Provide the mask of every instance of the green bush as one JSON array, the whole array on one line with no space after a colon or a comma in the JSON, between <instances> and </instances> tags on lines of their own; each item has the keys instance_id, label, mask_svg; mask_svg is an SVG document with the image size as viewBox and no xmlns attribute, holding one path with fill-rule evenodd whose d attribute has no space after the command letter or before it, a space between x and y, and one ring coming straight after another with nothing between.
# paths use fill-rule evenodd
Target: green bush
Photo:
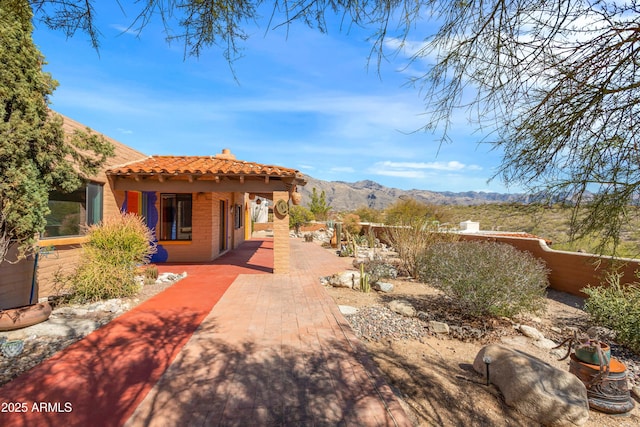
<instances>
[{"instance_id":1,"label":"green bush","mask_svg":"<svg viewBox=\"0 0 640 427\"><path fill-rule=\"evenodd\" d=\"M585 303L585 309L590 315L595 323L615 330L617 334L617 340L640 354L640 283L636 282L624 285L620 283L621 274L615 273L609 273L601 286L591 286L584 288L583 292L589 296Z\"/></svg>"},{"instance_id":2,"label":"green bush","mask_svg":"<svg viewBox=\"0 0 640 427\"><path fill-rule=\"evenodd\" d=\"M305 225L314 220L314 214L308 209L302 206L297 205L293 205L289 211L289 229L293 228L297 234L300 230L300 227Z\"/></svg>"},{"instance_id":3,"label":"green bush","mask_svg":"<svg viewBox=\"0 0 640 427\"><path fill-rule=\"evenodd\" d=\"M77 269L71 278L73 296L75 300L83 302L94 301L105 299L132 296L139 290L139 286L135 281L136 267L141 264L147 264L151 256L156 250L152 233L143 222L142 218L132 214L124 214L105 221L98 225L91 227L88 233L88 240L83 246L83 256Z\"/></svg>"},{"instance_id":4,"label":"green bush","mask_svg":"<svg viewBox=\"0 0 640 427\"><path fill-rule=\"evenodd\" d=\"M528 253L520 251L509 245L492 242L468 242L442 243L431 246L426 252L419 265L419 278L423 281L432 284L454 300L460 307L473 316L502 316L511 317L524 312L537 312L545 307L545 291L548 284L548 271L543 263Z\"/></svg>"}]
</instances>

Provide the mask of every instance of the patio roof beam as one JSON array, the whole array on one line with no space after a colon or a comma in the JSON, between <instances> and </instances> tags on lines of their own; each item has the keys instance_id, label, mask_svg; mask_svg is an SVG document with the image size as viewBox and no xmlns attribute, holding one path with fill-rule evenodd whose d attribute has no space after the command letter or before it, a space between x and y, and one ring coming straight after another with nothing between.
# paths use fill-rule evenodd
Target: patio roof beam
<instances>
[{"instance_id":1,"label":"patio roof beam","mask_svg":"<svg viewBox=\"0 0 640 427\"><path fill-rule=\"evenodd\" d=\"M263 193L270 193L274 191L287 191L291 184L282 179L278 178L270 179L268 184L260 180L253 180L245 179L243 184L238 179L232 180L202 180L200 179L190 182L186 179L179 180L171 179L144 179L137 181L133 178L127 178L116 176L110 176L109 178L115 190L142 191L175 192L240 192Z\"/></svg>"}]
</instances>

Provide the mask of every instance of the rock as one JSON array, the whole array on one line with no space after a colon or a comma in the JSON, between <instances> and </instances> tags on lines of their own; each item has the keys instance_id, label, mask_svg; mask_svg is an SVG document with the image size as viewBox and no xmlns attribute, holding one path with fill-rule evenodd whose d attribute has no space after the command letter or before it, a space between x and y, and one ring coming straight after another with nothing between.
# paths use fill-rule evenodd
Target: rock
<instances>
[{"instance_id":1,"label":"rock","mask_svg":"<svg viewBox=\"0 0 640 427\"><path fill-rule=\"evenodd\" d=\"M490 360L489 371L489 379L501 392L506 403L540 424L551 426L564 426L583 425L589 418L589 408L586 387L577 377L567 371L556 368L526 353L510 349L500 345L492 344L481 349L474 360L473 367L480 374L486 377L486 367L485 360Z\"/></svg>"},{"instance_id":2,"label":"rock","mask_svg":"<svg viewBox=\"0 0 640 427\"><path fill-rule=\"evenodd\" d=\"M359 286L360 274L359 272L351 271L343 271L345 272L335 274L329 277L328 280L329 284L334 287L340 287L353 288Z\"/></svg>"},{"instance_id":3,"label":"rock","mask_svg":"<svg viewBox=\"0 0 640 427\"><path fill-rule=\"evenodd\" d=\"M557 327L551 327L550 330L554 332L559 334L562 333L562 329Z\"/></svg>"},{"instance_id":4,"label":"rock","mask_svg":"<svg viewBox=\"0 0 640 427\"><path fill-rule=\"evenodd\" d=\"M640 386L635 386L631 388L631 393L635 398L636 400L640 401Z\"/></svg>"},{"instance_id":5,"label":"rock","mask_svg":"<svg viewBox=\"0 0 640 427\"><path fill-rule=\"evenodd\" d=\"M416 316L420 319L424 321L428 321L432 318L431 317L428 312L422 311L418 311Z\"/></svg>"},{"instance_id":6,"label":"rock","mask_svg":"<svg viewBox=\"0 0 640 427\"><path fill-rule=\"evenodd\" d=\"M394 288L393 284L385 282L375 282L372 286L373 289L378 291L387 293L392 292Z\"/></svg>"},{"instance_id":7,"label":"rock","mask_svg":"<svg viewBox=\"0 0 640 427\"><path fill-rule=\"evenodd\" d=\"M566 348L559 348L557 349L552 349L550 352L551 354L559 359L563 358L565 357L567 352Z\"/></svg>"},{"instance_id":8,"label":"rock","mask_svg":"<svg viewBox=\"0 0 640 427\"><path fill-rule=\"evenodd\" d=\"M546 338L544 338L533 341L533 345L539 348L548 349L552 349L558 345L555 342L551 340Z\"/></svg>"},{"instance_id":9,"label":"rock","mask_svg":"<svg viewBox=\"0 0 640 427\"><path fill-rule=\"evenodd\" d=\"M358 311L358 309L356 307L344 305L339 305L338 307L340 311L343 315L353 315L357 313Z\"/></svg>"},{"instance_id":10,"label":"rock","mask_svg":"<svg viewBox=\"0 0 640 427\"><path fill-rule=\"evenodd\" d=\"M389 308L396 313L408 317L416 317L416 310L407 300L394 300L389 303Z\"/></svg>"},{"instance_id":11,"label":"rock","mask_svg":"<svg viewBox=\"0 0 640 427\"><path fill-rule=\"evenodd\" d=\"M600 339L601 341L608 342L615 341L617 334L614 330L605 327L599 326L591 326L587 331L587 335L590 337Z\"/></svg>"},{"instance_id":12,"label":"rock","mask_svg":"<svg viewBox=\"0 0 640 427\"><path fill-rule=\"evenodd\" d=\"M535 340L539 340L544 338L544 335L541 333L535 328L525 325L518 325L518 330L524 335Z\"/></svg>"},{"instance_id":13,"label":"rock","mask_svg":"<svg viewBox=\"0 0 640 427\"><path fill-rule=\"evenodd\" d=\"M429 321L429 327L432 332L439 334L449 334L450 331L449 326L447 323L436 321Z\"/></svg>"}]
</instances>

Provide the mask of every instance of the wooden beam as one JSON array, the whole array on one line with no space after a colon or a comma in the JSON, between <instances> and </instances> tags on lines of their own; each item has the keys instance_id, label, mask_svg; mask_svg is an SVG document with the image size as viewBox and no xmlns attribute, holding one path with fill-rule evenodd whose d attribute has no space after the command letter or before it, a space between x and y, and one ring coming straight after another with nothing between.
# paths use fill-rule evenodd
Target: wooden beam
<instances>
[{"instance_id":1,"label":"wooden beam","mask_svg":"<svg viewBox=\"0 0 640 427\"><path fill-rule=\"evenodd\" d=\"M261 181L246 179L243 185L238 180L222 181L217 182L213 180L195 180L191 183L186 180L172 180L166 179L162 182L155 179L144 179L136 183L134 178L118 177L109 177L113 182L112 188L115 190L142 191L169 192L182 193L213 192L237 192L244 193L269 194L275 191L288 191L287 186L282 180L274 178L268 184Z\"/></svg>"}]
</instances>

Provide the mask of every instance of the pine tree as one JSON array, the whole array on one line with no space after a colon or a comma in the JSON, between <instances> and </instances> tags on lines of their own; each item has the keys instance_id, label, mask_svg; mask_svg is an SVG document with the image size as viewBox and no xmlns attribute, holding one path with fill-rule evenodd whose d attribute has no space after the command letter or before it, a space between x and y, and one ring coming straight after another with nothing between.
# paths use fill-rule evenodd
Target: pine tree
<instances>
[{"instance_id":1,"label":"pine tree","mask_svg":"<svg viewBox=\"0 0 640 427\"><path fill-rule=\"evenodd\" d=\"M10 242L17 242L22 254L34 245L38 234L44 231L48 210L48 193L53 190L68 192L75 190L82 185L84 177L95 174L113 152L113 146L101 137L88 131L65 136L62 118L49 110L49 97L58 85L49 73L43 72L44 58L32 41L32 10L27 0L1 0L0 5L0 98L0 262L4 259Z\"/></svg>"},{"instance_id":2,"label":"pine tree","mask_svg":"<svg viewBox=\"0 0 640 427\"><path fill-rule=\"evenodd\" d=\"M309 205L309 209L313 214L316 220L323 221L327 219L328 213L331 209L331 207L327 205L326 199L326 195L324 190L318 195L315 186L312 190L311 200Z\"/></svg>"}]
</instances>

